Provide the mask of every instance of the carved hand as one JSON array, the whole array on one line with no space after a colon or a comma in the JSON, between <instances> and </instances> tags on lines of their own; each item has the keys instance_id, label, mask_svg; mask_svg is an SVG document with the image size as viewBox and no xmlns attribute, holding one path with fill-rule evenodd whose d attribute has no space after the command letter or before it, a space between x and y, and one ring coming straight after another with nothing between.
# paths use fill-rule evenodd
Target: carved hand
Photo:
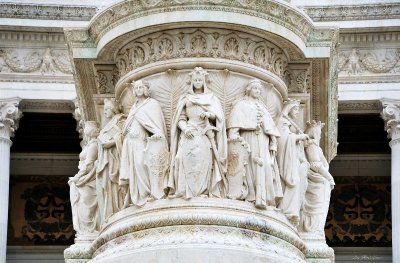
<instances>
[{"instance_id":1,"label":"carved hand","mask_svg":"<svg viewBox=\"0 0 400 263\"><path fill-rule=\"evenodd\" d=\"M103 148L108 149L114 146L115 144L115 142L113 141L108 141L110 142L102 143Z\"/></svg>"},{"instance_id":2,"label":"carved hand","mask_svg":"<svg viewBox=\"0 0 400 263\"><path fill-rule=\"evenodd\" d=\"M191 129L190 128L186 128L184 131L185 137L188 139L192 139L194 137Z\"/></svg>"},{"instance_id":3,"label":"carved hand","mask_svg":"<svg viewBox=\"0 0 400 263\"><path fill-rule=\"evenodd\" d=\"M214 119L215 117L215 115L213 113L209 112L204 112L200 114L200 118L203 119L207 118L208 119Z\"/></svg>"},{"instance_id":4,"label":"carved hand","mask_svg":"<svg viewBox=\"0 0 400 263\"><path fill-rule=\"evenodd\" d=\"M150 139L157 140L161 139L163 136L159 134L153 134L150 138Z\"/></svg>"},{"instance_id":5,"label":"carved hand","mask_svg":"<svg viewBox=\"0 0 400 263\"><path fill-rule=\"evenodd\" d=\"M297 141L304 141L309 139L309 136L306 134L301 134L297 136Z\"/></svg>"}]
</instances>

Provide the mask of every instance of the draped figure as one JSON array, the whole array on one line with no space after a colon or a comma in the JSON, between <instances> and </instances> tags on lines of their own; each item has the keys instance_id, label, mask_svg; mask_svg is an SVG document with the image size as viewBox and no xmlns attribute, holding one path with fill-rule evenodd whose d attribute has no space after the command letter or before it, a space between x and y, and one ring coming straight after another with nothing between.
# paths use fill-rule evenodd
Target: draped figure
<instances>
[{"instance_id":1,"label":"draped figure","mask_svg":"<svg viewBox=\"0 0 400 263\"><path fill-rule=\"evenodd\" d=\"M300 102L297 100L287 100L284 105L281 116L277 124L281 135L278 139L278 144L277 159L282 181L283 193L283 197L278 207L281 209L286 216L293 224L298 225L300 216L300 211L304 198L305 193L307 186L307 172L309 165L305 157L303 141L307 140L308 136L296 125L295 120L299 113L299 108Z\"/></svg>"},{"instance_id":2,"label":"draped figure","mask_svg":"<svg viewBox=\"0 0 400 263\"><path fill-rule=\"evenodd\" d=\"M134 83L134 90L137 100L130 110L123 129L124 139L122 147L120 173L120 186L125 187L129 186L124 204L125 207L131 204L138 206L143 206L148 201L162 198L166 196L167 178L166 173L168 166L168 152L167 133L164 119L161 107L157 101L149 97L149 92L150 86L148 82L140 80Z\"/></svg>"},{"instance_id":3,"label":"draped figure","mask_svg":"<svg viewBox=\"0 0 400 263\"><path fill-rule=\"evenodd\" d=\"M72 209L73 221L73 226L77 234L91 234L99 231L100 223L100 219L96 194L96 168L95 163L98 156L98 152L97 137L99 133L99 130L96 122L88 121L84 125L84 134L86 145L80 154L79 171L75 176L70 178L68 182L70 186L70 197Z\"/></svg>"},{"instance_id":4,"label":"draped figure","mask_svg":"<svg viewBox=\"0 0 400 263\"><path fill-rule=\"evenodd\" d=\"M307 122L308 127L306 131L310 139L305 144L305 152L307 160L310 164L310 168L307 176L308 184L302 209L301 214L300 224L298 228L300 231L305 232L315 233L323 236L326 219L329 207L330 197L331 191L335 185L333 177L328 171L329 165L323 154L322 150L319 144L321 137L321 129L324 125L322 122Z\"/></svg>"},{"instance_id":5,"label":"draped figure","mask_svg":"<svg viewBox=\"0 0 400 263\"><path fill-rule=\"evenodd\" d=\"M119 178L120 154L122 150L122 129L124 121L123 115L119 113L119 110L116 101L113 99L104 99L104 116L107 121L106 125L102 128L98 137L98 157L96 173L97 173L97 196L99 204L100 214L103 223L108 217L122 209L124 196L119 185Z\"/></svg>"},{"instance_id":6,"label":"draped figure","mask_svg":"<svg viewBox=\"0 0 400 263\"><path fill-rule=\"evenodd\" d=\"M235 185L232 175L228 173L227 177L229 182L228 189L228 198L240 199L254 202L256 207L261 208L266 208L266 206L276 206L282 197L282 189L278 166L276 161L277 143L277 138L280 134L266 106L260 99L262 85L260 80L256 79L249 82L245 92L245 97L234 104L227 126L229 133L229 152L231 157L228 162L234 162L234 153L232 153L232 141L239 141L248 145L249 157L244 165L244 175L237 175L242 177L241 185Z\"/></svg>"},{"instance_id":7,"label":"draped figure","mask_svg":"<svg viewBox=\"0 0 400 263\"><path fill-rule=\"evenodd\" d=\"M225 194L224 184L226 168L227 150L227 142L224 113L219 100L213 93L209 91L206 85L205 78L207 72L200 67L196 67L191 74L191 82L190 91L179 99L175 113L171 125L171 157L170 174L168 184L172 197L181 197L187 199L198 196L209 197L223 197Z\"/></svg>"}]
</instances>

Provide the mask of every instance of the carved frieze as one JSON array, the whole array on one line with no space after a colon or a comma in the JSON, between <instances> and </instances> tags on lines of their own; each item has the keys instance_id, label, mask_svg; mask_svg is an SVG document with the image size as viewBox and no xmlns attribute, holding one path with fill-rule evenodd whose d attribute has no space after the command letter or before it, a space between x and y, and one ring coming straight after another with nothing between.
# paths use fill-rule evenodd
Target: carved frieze
<instances>
[{"instance_id":1,"label":"carved frieze","mask_svg":"<svg viewBox=\"0 0 400 263\"><path fill-rule=\"evenodd\" d=\"M340 71L340 76L356 76L365 75L388 74L400 74L400 66L398 63L400 59L399 53L399 49L358 49L354 48L350 51L344 51L340 52L339 59L339 63L338 67Z\"/></svg>"},{"instance_id":2,"label":"carved frieze","mask_svg":"<svg viewBox=\"0 0 400 263\"><path fill-rule=\"evenodd\" d=\"M15 50L4 48L0 50L0 74L5 73L39 73L43 75L49 75L72 74L71 64L66 50L59 50L47 48L45 49L19 49L18 52Z\"/></svg>"},{"instance_id":3,"label":"carved frieze","mask_svg":"<svg viewBox=\"0 0 400 263\"><path fill-rule=\"evenodd\" d=\"M196 29L166 30L162 34L158 33L144 36L129 43L119 50L116 56L116 63L121 77L130 71L147 64L157 61L178 58L203 57L221 58L240 61L252 64L268 70L283 78L288 64L288 59L285 53L276 45L261 38L255 37L248 34L224 30Z\"/></svg>"},{"instance_id":4,"label":"carved frieze","mask_svg":"<svg viewBox=\"0 0 400 263\"><path fill-rule=\"evenodd\" d=\"M38 4L4 3L0 3L0 17L5 18L37 19L56 20L88 21L94 16L98 9L97 7L91 6L72 6L63 4L55 5Z\"/></svg>"},{"instance_id":5,"label":"carved frieze","mask_svg":"<svg viewBox=\"0 0 400 263\"><path fill-rule=\"evenodd\" d=\"M315 6L299 7L302 9L311 17L313 21L339 21L358 20L362 20L389 19L393 19L400 18L400 5L397 3L384 3L386 4L376 3L378 4L348 5L335 5Z\"/></svg>"}]
</instances>

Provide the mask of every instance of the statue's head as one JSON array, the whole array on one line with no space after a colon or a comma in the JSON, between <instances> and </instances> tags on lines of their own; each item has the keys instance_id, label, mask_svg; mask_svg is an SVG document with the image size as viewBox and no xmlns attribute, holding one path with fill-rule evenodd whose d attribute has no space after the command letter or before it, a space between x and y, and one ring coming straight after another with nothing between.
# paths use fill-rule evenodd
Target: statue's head
<instances>
[{"instance_id":1,"label":"statue's head","mask_svg":"<svg viewBox=\"0 0 400 263\"><path fill-rule=\"evenodd\" d=\"M317 122L314 120L310 122L305 123L307 124L307 127L305 133L308 134L311 139L314 139L319 142L321 137L321 132L322 128L325 124L320 121Z\"/></svg>"},{"instance_id":2,"label":"statue's head","mask_svg":"<svg viewBox=\"0 0 400 263\"><path fill-rule=\"evenodd\" d=\"M98 123L95 121L86 121L84 124L84 134L86 138L94 138L98 136L100 131Z\"/></svg>"},{"instance_id":3,"label":"statue's head","mask_svg":"<svg viewBox=\"0 0 400 263\"><path fill-rule=\"evenodd\" d=\"M260 97L262 92L262 82L258 79L253 79L249 81L247 86L246 87L245 91L245 95L256 99Z\"/></svg>"},{"instance_id":4,"label":"statue's head","mask_svg":"<svg viewBox=\"0 0 400 263\"><path fill-rule=\"evenodd\" d=\"M193 71L190 73L189 74L191 77L191 89L192 91L202 89L203 89L205 92L207 88L206 83L206 77L208 74L206 70L205 70L201 67L195 67Z\"/></svg>"},{"instance_id":5,"label":"statue's head","mask_svg":"<svg viewBox=\"0 0 400 263\"><path fill-rule=\"evenodd\" d=\"M296 99L289 99L285 101L284 104L282 112L283 115L293 118L295 118L299 115L300 111L300 101Z\"/></svg>"},{"instance_id":6,"label":"statue's head","mask_svg":"<svg viewBox=\"0 0 400 263\"><path fill-rule=\"evenodd\" d=\"M136 97L146 97L146 98L150 96L150 85L148 81L142 80L139 80L132 82L133 89Z\"/></svg>"},{"instance_id":7,"label":"statue's head","mask_svg":"<svg viewBox=\"0 0 400 263\"><path fill-rule=\"evenodd\" d=\"M117 101L113 98L107 98L105 99L104 100L104 115L106 118L110 118L119 113L119 107Z\"/></svg>"}]
</instances>

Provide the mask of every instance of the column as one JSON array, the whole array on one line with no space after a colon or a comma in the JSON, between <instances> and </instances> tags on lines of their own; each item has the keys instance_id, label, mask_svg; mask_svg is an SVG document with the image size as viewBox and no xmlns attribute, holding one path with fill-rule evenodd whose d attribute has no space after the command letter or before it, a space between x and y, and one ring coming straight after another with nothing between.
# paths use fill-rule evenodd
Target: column
<instances>
[{"instance_id":1,"label":"column","mask_svg":"<svg viewBox=\"0 0 400 263\"><path fill-rule=\"evenodd\" d=\"M14 98L10 99L0 99L0 263L6 262L7 236L8 207L9 197L9 180L10 176L9 172L10 160L10 148L12 144L10 139L13 135L18 126L18 121L22 114L18 110L18 104L20 100L19 98Z\"/></svg>"},{"instance_id":2,"label":"column","mask_svg":"<svg viewBox=\"0 0 400 263\"><path fill-rule=\"evenodd\" d=\"M392 218L392 252L393 258L392 262L400 262L400 192L400 100L396 103L382 101L383 109L382 116L386 123L386 129L388 133L388 137L391 138L390 144L391 150L391 196Z\"/></svg>"}]
</instances>

